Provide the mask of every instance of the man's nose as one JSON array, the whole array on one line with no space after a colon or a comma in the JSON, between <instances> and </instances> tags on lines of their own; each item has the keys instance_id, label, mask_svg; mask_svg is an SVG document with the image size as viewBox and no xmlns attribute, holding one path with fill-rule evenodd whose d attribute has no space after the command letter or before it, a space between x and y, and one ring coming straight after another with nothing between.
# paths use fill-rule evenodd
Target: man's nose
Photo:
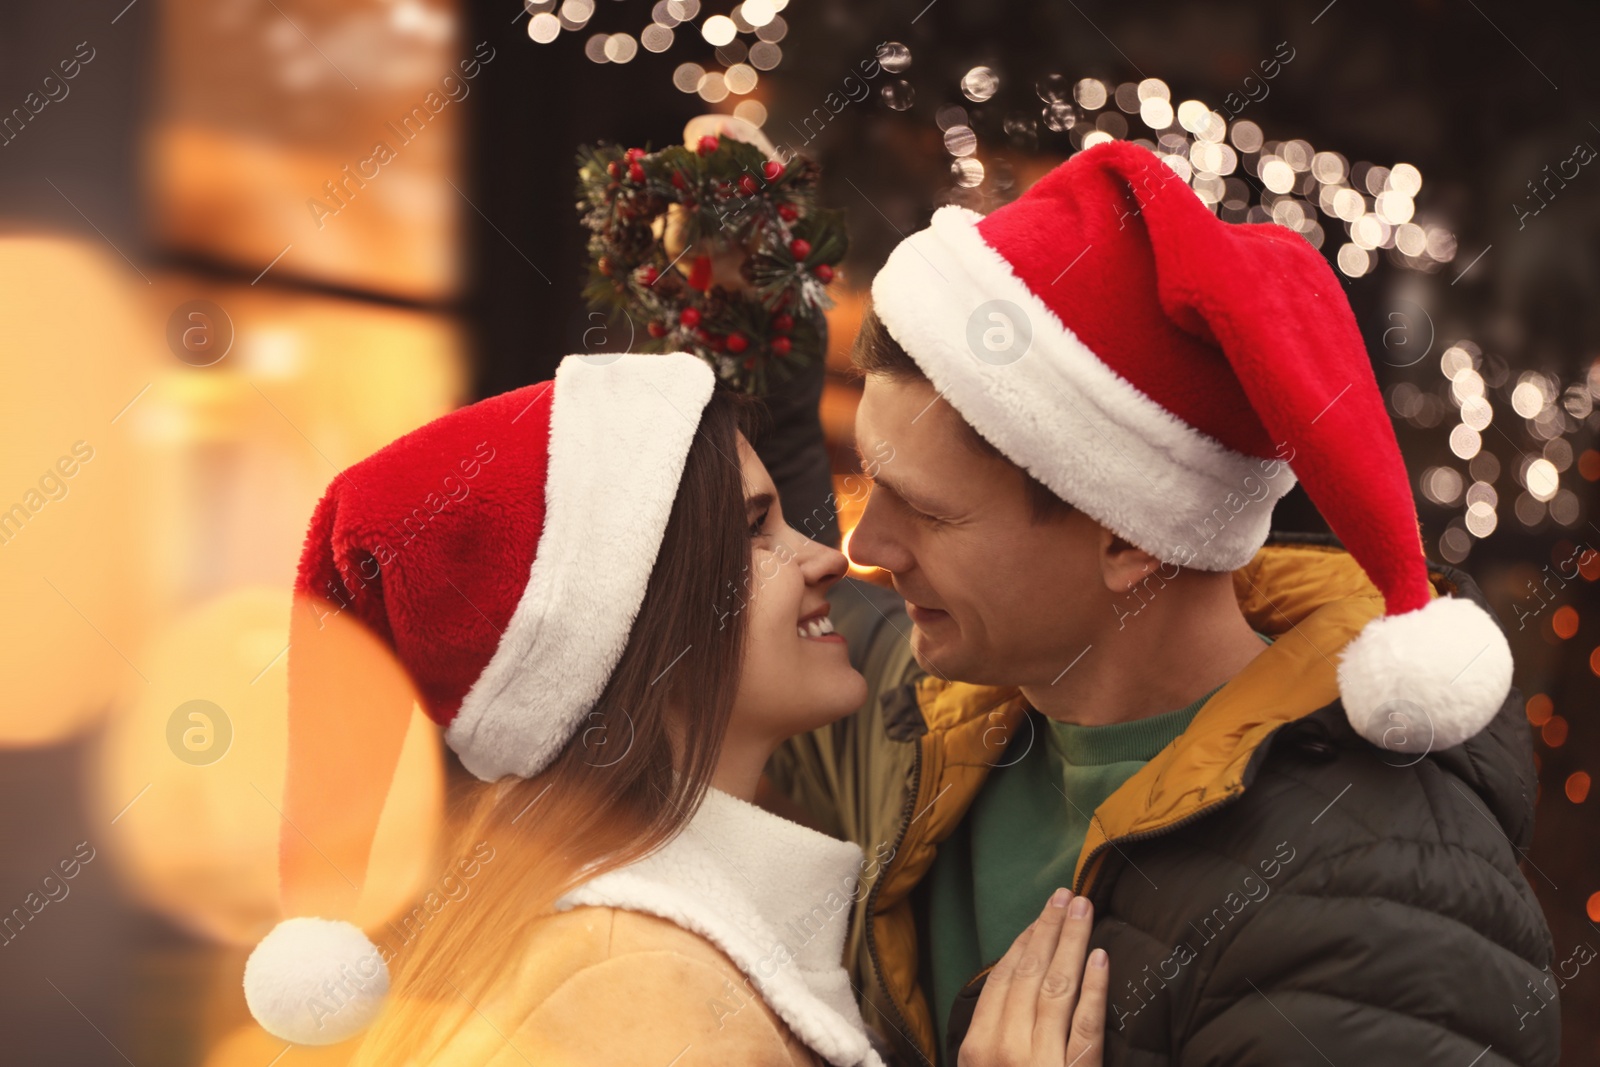
<instances>
[{"instance_id":1,"label":"man's nose","mask_svg":"<svg viewBox=\"0 0 1600 1067\"><path fill-rule=\"evenodd\" d=\"M849 560L860 567L885 569L892 572L905 567L904 552L897 552L881 503L873 493L868 498L865 508L850 535L848 543Z\"/></svg>"}]
</instances>

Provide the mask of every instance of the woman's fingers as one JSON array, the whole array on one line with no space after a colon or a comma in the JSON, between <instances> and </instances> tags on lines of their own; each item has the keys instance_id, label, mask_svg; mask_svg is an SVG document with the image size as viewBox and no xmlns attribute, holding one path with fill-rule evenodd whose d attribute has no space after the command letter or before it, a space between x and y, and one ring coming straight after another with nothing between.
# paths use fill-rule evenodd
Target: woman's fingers
<instances>
[{"instance_id":1,"label":"woman's fingers","mask_svg":"<svg viewBox=\"0 0 1600 1067\"><path fill-rule=\"evenodd\" d=\"M1002 1035L1001 1018L1010 981L1018 957L1024 951L1037 923L1026 928L1013 942L1011 946L990 971L985 981L958 1056L959 1067L967 1067L996 1062L995 1053Z\"/></svg>"},{"instance_id":2,"label":"woman's fingers","mask_svg":"<svg viewBox=\"0 0 1600 1067\"><path fill-rule=\"evenodd\" d=\"M1057 950L1073 899L1069 890L1061 887L1053 893L1033 926L1033 936L1018 957L1015 969L1011 976L1000 1026L1006 1034L1029 1037L1034 1030L1043 984Z\"/></svg>"},{"instance_id":3,"label":"woman's fingers","mask_svg":"<svg viewBox=\"0 0 1600 1067\"><path fill-rule=\"evenodd\" d=\"M1087 954L1094 913L1089 901L1062 889L1054 893L1039 917L1022 932L988 974L958 1057L958 1067L987 1067L992 1064L1026 1064L1032 1067L1100 1067L1103 1053L1104 1024L1109 983L1109 964L1103 949Z\"/></svg>"},{"instance_id":4,"label":"woman's fingers","mask_svg":"<svg viewBox=\"0 0 1600 1067\"><path fill-rule=\"evenodd\" d=\"M1109 984L1109 961L1104 949L1095 949L1090 955L1083 973L1082 988L1072 1022L1071 1035L1067 1045L1066 1063L1075 1067L1101 1067L1104 1048L1104 1034Z\"/></svg>"},{"instance_id":5,"label":"woman's fingers","mask_svg":"<svg viewBox=\"0 0 1600 1067\"><path fill-rule=\"evenodd\" d=\"M1092 907L1087 897L1077 896L1064 910L1064 921L1060 922L1048 966L1036 988L1035 1015L1032 1019L1032 1040L1036 1049L1065 1050L1074 1009L1078 1002L1092 922Z\"/></svg>"}]
</instances>

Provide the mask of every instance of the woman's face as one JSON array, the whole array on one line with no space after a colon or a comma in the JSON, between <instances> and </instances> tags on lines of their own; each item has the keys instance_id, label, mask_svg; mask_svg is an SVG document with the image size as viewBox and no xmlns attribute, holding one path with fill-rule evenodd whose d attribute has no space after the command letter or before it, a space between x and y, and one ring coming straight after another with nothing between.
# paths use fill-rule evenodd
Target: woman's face
<instances>
[{"instance_id":1,"label":"woman's face","mask_svg":"<svg viewBox=\"0 0 1600 1067\"><path fill-rule=\"evenodd\" d=\"M772 479L742 434L738 439L751 548L750 566L728 609L746 614L747 636L743 665L729 729L729 740L746 744L772 744L836 720L855 710L866 698L866 681L850 664L844 637L832 633L826 592L846 573L847 561L841 553L811 540L785 523Z\"/></svg>"}]
</instances>

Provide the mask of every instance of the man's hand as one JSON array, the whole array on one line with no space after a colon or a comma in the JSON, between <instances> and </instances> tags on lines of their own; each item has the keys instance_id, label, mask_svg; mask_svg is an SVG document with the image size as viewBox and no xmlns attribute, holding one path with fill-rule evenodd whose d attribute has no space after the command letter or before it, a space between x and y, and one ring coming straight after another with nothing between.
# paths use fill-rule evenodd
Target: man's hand
<instances>
[{"instance_id":1,"label":"man's hand","mask_svg":"<svg viewBox=\"0 0 1600 1067\"><path fill-rule=\"evenodd\" d=\"M1086 897L1074 897L1067 889L1058 889L1038 919L1022 932L987 977L968 1032L959 1051L958 1067L1101 1067L1109 979L1108 956L1098 948L1084 962L1092 923L1092 907Z\"/></svg>"}]
</instances>

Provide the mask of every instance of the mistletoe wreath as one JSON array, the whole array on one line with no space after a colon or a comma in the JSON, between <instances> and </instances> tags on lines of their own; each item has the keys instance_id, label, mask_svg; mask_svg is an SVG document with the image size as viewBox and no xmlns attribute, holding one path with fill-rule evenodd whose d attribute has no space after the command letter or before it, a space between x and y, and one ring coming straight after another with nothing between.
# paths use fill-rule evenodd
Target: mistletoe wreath
<instances>
[{"instance_id":1,"label":"mistletoe wreath","mask_svg":"<svg viewBox=\"0 0 1600 1067\"><path fill-rule=\"evenodd\" d=\"M645 338L636 338L640 348L650 352L691 351L709 362L720 378L741 391L762 395L826 352L827 287L848 247L842 212L818 208L814 199L821 168L813 161L795 155L784 162L769 158L764 137L753 127L722 115L689 123L685 143L654 151L603 144L582 148L578 158L578 208L588 232L589 281L583 293L592 307L643 322Z\"/></svg>"}]
</instances>

